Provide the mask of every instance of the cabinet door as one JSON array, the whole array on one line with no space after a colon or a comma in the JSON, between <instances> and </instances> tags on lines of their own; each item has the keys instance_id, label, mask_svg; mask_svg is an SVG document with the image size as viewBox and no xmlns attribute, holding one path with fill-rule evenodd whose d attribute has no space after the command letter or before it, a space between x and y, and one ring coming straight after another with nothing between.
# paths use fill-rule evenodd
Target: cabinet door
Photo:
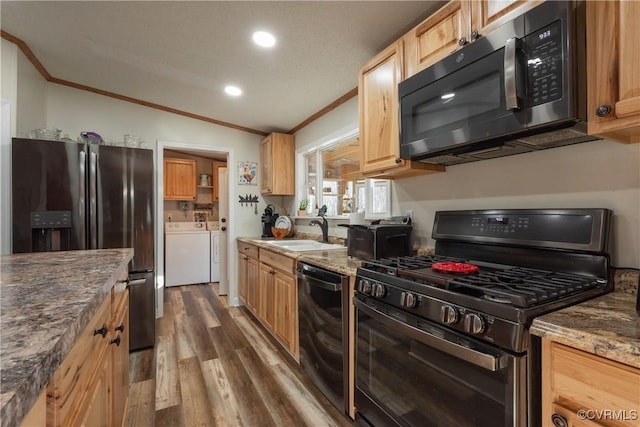
<instances>
[{"instance_id":1,"label":"cabinet door","mask_svg":"<svg viewBox=\"0 0 640 427\"><path fill-rule=\"evenodd\" d=\"M269 135L261 141L260 148L260 155L261 163L260 167L261 175L260 173L261 191L264 194L271 194L273 190L273 135Z\"/></svg>"},{"instance_id":2,"label":"cabinet door","mask_svg":"<svg viewBox=\"0 0 640 427\"><path fill-rule=\"evenodd\" d=\"M213 174L212 178L213 186L213 201L219 201L220 190L219 187L219 172L221 168L226 168L226 162L213 161Z\"/></svg>"},{"instance_id":3,"label":"cabinet door","mask_svg":"<svg viewBox=\"0 0 640 427\"><path fill-rule=\"evenodd\" d=\"M196 174L197 172L195 160L187 159L164 158L164 196L165 200L195 200L197 192L196 181Z\"/></svg>"},{"instance_id":4,"label":"cabinet door","mask_svg":"<svg viewBox=\"0 0 640 427\"><path fill-rule=\"evenodd\" d=\"M471 20L470 31L467 36L467 42L475 40L472 33L476 33L480 37L486 34L543 2L543 0L529 0L525 1L507 0L465 0L470 3L471 13Z\"/></svg>"},{"instance_id":5,"label":"cabinet door","mask_svg":"<svg viewBox=\"0 0 640 427\"><path fill-rule=\"evenodd\" d=\"M85 427L109 427L113 425L112 418L112 408L111 399L112 395L111 388L111 377L112 365L110 357L105 357L92 388L90 389L83 407L85 411L81 416L78 423L74 423L74 425Z\"/></svg>"},{"instance_id":6,"label":"cabinet door","mask_svg":"<svg viewBox=\"0 0 640 427\"><path fill-rule=\"evenodd\" d=\"M295 139L293 135L276 133L272 133L263 140L260 147L261 161L260 171L261 191L264 194L277 195L295 195Z\"/></svg>"},{"instance_id":7,"label":"cabinet door","mask_svg":"<svg viewBox=\"0 0 640 427\"><path fill-rule=\"evenodd\" d=\"M277 337L289 350L295 356L297 356L297 290L295 277L279 272L277 272L274 279L275 293L275 316L274 331Z\"/></svg>"},{"instance_id":8,"label":"cabinet door","mask_svg":"<svg viewBox=\"0 0 640 427\"><path fill-rule=\"evenodd\" d=\"M247 270L248 262L247 264L248 257L242 253L238 253L238 276L239 292L239 296L242 302L247 305Z\"/></svg>"},{"instance_id":9,"label":"cabinet door","mask_svg":"<svg viewBox=\"0 0 640 427\"><path fill-rule=\"evenodd\" d=\"M115 313L112 331L113 338L110 342L113 360L113 384L112 388L113 392L113 408L114 426L121 426L124 424L126 411L128 400L129 377L129 300L128 289L121 300ZM113 342L118 339L119 337L119 341Z\"/></svg>"},{"instance_id":10,"label":"cabinet door","mask_svg":"<svg viewBox=\"0 0 640 427\"><path fill-rule=\"evenodd\" d=\"M362 159L361 166L364 173L371 171L395 167L404 161L399 159L398 104L398 94L397 85L402 79L403 47L402 40L395 43L383 51L362 68L360 75L359 88L360 118L360 136L362 144Z\"/></svg>"},{"instance_id":11,"label":"cabinet door","mask_svg":"<svg viewBox=\"0 0 640 427\"><path fill-rule=\"evenodd\" d=\"M588 133L602 135L626 142L640 142L640 27L637 23L640 19L640 2L632 1L587 1L587 55Z\"/></svg>"},{"instance_id":12,"label":"cabinet door","mask_svg":"<svg viewBox=\"0 0 640 427\"><path fill-rule=\"evenodd\" d=\"M405 79L415 74L447 56L459 48L460 39L468 37L470 33L470 7L468 1L452 0L404 36L405 50Z\"/></svg>"},{"instance_id":13,"label":"cabinet door","mask_svg":"<svg viewBox=\"0 0 640 427\"><path fill-rule=\"evenodd\" d=\"M258 306L260 297L259 276L259 264L257 260L253 258L249 257L247 260L247 307L253 312L257 314Z\"/></svg>"},{"instance_id":14,"label":"cabinet door","mask_svg":"<svg viewBox=\"0 0 640 427\"><path fill-rule=\"evenodd\" d=\"M270 330L273 330L274 320L274 311L275 297L274 280L275 270L270 266L260 262L259 273L259 299L258 316Z\"/></svg>"}]
</instances>

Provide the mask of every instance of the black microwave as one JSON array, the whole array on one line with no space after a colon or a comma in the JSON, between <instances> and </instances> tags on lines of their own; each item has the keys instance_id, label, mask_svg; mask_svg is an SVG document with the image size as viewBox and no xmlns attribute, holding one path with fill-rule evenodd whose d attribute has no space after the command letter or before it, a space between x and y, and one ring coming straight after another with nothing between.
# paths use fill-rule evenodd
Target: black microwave
<instances>
[{"instance_id":1,"label":"black microwave","mask_svg":"<svg viewBox=\"0 0 640 427\"><path fill-rule=\"evenodd\" d=\"M584 3L548 1L528 11L399 84L400 144L400 158L449 165L520 153L593 140L599 138L586 135L586 107L585 52Z\"/></svg>"}]
</instances>

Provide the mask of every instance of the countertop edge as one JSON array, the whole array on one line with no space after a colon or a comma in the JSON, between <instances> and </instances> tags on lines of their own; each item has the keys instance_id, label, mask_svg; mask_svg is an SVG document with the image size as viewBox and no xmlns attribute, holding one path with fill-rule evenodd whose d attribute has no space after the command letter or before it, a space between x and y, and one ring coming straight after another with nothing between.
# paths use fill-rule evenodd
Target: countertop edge
<instances>
[{"instance_id":1,"label":"countertop edge","mask_svg":"<svg viewBox=\"0 0 640 427\"><path fill-rule=\"evenodd\" d=\"M32 373L25 373L25 380L14 390L13 394L0 410L0 424L4 427L12 427L19 426L51 379L53 375L72 348L81 333L109 294L120 274L128 269L128 264L133 257L133 249L122 248L127 252L121 263L104 282L101 288L95 292L91 299L82 309L38 365L34 366Z\"/></svg>"}]
</instances>

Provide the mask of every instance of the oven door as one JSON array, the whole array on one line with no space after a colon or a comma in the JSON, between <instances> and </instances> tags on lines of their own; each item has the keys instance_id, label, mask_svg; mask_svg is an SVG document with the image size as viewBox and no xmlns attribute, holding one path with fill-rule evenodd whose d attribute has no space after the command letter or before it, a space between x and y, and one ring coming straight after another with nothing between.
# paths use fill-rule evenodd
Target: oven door
<instances>
[{"instance_id":1,"label":"oven door","mask_svg":"<svg viewBox=\"0 0 640 427\"><path fill-rule=\"evenodd\" d=\"M355 300L357 324L356 369L356 389L355 402L358 423L362 425L385 426L431 426L520 427L526 425L526 355L516 356L479 342L368 298L358 295Z\"/></svg>"},{"instance_id":2,"label":"oven door","mask_svg":"<svg viewBox=\"0 0 640 427\"><path fill-rule=\"evenodd\" d=\"M513 134L526 129L526 111L524 107L526 67L520 39L524 36L524 21L521 17L500 28L403 82L399 86L400 120L401 133L400 151L401 157L419 160L438 154L459 154L499 145L503 142L482 142Z\"/></svg>"}]
</instances>

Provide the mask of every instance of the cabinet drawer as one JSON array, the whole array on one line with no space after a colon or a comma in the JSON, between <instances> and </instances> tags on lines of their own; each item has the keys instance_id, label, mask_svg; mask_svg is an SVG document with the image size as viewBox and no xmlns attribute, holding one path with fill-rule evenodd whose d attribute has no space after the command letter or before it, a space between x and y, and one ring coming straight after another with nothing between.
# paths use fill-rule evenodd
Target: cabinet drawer
<instances>
[{"instance_id":1,"label":"cabinet drawer","mask_svg":"<svg viewBox=\"0 0 640 427\"><path fill-rule=\"evenodd\" d=\"M258 259L259 255L259 251L257 246L249 244L243 242L239 242L238 245L238 251L241 253L253 258Z\"/></svg>"},{"instance_id":2,"label":"cabinet drawer","mask_svg":"<svg viewBox=\"0 0 640 427\"><path fill-rule=\"evenodd\" d=\"M285 255L279 254L266 250L262 250L260 253L260 261L264 262L264 263L288 273L293 274L295 265L295 259L289 257Z\"/></svg>"},{"instance_id":3,"label":"cabinet drawer","mask_svg":"<svg viewBox=\"0 0 640 427\"><path fill-rule=\"evenodd\" d=\"M86 392L96 371L102 360L107 347L110 334L108 332L104 337L100 334L94 335L94 331L104 326L108 329L111 317L111 296L108 295L86 327L80 334L78 339L53 376L48 388L48 411L54 412L55 426L70 425L78 414L79 409L78 405L82 403L82 397Z\"/></svg>"}]
</instances>

